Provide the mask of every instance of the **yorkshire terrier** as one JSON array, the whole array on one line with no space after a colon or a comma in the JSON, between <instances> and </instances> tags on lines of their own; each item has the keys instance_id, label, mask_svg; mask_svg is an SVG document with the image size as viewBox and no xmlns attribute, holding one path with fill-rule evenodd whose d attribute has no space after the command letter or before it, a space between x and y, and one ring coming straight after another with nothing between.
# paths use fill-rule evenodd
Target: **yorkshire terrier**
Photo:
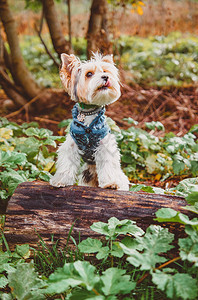
<instances>
[{"instance_id":1,"label":"yorkshire terrier","mask_svg":"<svg viewBox=\"0 0 198 300\"><path fill-rule=\"evenodd\" d=\"M120 153L118 149L115 137L111 132L106 120L105 113L105 106L118 100L121 94L119 81L118 70L115 66L111 55L103 56L96 52L89 61L82 62L74 55L61 54L61 58L62 64L60 68L60 78L65 89L73 101L77 102L74 106L72 112L73 119L70 128L70 133L67 135L66 140L58 149L58 157L56 165L56 172L50 181L50 185L58 187L62 187L75 184L78 180L78 185L125 190L129 190L129 182L127 177L121 169L120 162ZM82 168L81 174L79 174L82 158L85 163Z\"/></svg>"}]
</instances>

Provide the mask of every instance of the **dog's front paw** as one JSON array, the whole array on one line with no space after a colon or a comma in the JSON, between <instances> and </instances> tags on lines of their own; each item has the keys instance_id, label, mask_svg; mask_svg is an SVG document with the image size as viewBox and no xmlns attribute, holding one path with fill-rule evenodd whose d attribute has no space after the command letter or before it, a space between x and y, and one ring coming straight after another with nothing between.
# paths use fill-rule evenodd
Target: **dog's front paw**
<instances>
[{"instance_id":1,"label":"dog's front paw","mask_svg":"<svg viewBox=\"0 0 198 300\"><path fill-rule=\"evenodd\" d=\"M67 176L63 173L56 173L50 180L50 185L51 185L55 187L64 187L69 185L73 185L74 184L74 180L73 180Z\"/></svg>"}]
</instances>

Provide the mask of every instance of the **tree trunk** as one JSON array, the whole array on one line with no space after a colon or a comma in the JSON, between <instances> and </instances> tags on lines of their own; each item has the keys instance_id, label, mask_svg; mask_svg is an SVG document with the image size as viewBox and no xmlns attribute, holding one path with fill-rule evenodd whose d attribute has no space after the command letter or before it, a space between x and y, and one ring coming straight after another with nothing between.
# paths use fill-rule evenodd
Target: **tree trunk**
<instances>
[{"instance_id":1,"label":"tree trunk","mask_svg":"<svg viewBox=\"0 0 198 300\"><path fill-rule=\"evenodd\" d=\"M55 5L53 0L42 0L43 7L44 11L45 18L48 26L51 38L55 51L57 52L59 56L63 53L68 53L69 55L71 51L69 43L66 40L63 34L61 26L56 9Z\"/></svg>"},{"instance_id":2,"label":"tree trunk","mask_svg":"<svg viewBox=\"0 0 198 300\"><path fill-rule=\"evenodd\" d=\"M74 186L70 186L63 188L55 188L44 182L34 181L36 182L27 182L19 185L9 202L7 211L5 232L6 238L12 248L16 244L28 243L35 248L38 238L35 229L48 244L52 233L64 244L67 238L67 235L73 223L75 222L72 234L74 238L78 239L79 231L82 239L89 237L98 237L99 235L90 230L90 225L94 222L100 221L107 222L109 218L114 216L121 220L126 219L135 220L139 226L145 230L149 225L155 223L153 219L157 210L163 207L169 207L181 211L185 211L181 208L187 204L183 198L174 196L151 194L138 192L138 193L86 187ZM159 224L167 227L179 237L184 235L183 225L173 223L169 224L167 223L163 224Z\"/></svg>"},{"instance_id":3,"label":"tree trunk","mask_svg":"<svg viewBox=\"0 0 198 300\"><path fill-rule=\"evenodd\" d=\"M87 56L89 59L93 51L94 52L99 51L105 54L109 54L113 51L112 50L111 44L109 40L108 33L107 4L106 0L93 0L92 3L88 29L87 36Z\"/></svg>"},{"instance_id":4,"label":"tree trunk","mask_svg":"<svg viewBox=\"0 0 198 300\"><path fill-rule=\"evenodd\" d=\"M26 97L30 99L33 98L41 92L41 90L32 77L26 66L24 61L20 50L18 36L15 21L13 17L9 8L7 0L0 0L0 18L3 24L6 33L8 44L9 44L11 61L12 67L12 72L14 72L17 79L17 83L19 83L23 90Z\"/></svg>"}]
</instances>

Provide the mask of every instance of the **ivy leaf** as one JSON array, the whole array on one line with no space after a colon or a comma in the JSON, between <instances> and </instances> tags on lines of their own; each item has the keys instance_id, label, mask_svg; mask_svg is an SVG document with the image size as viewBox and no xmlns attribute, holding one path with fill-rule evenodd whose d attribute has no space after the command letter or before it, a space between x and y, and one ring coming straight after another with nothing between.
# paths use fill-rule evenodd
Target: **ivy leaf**
<instances>
[{"instance_id":1,"label":"ivy leaf","mask_svg":"<svg viewBox=\"0 0 198 300\"><path fill-rule=\"evenodd\" d=\"M18 264L15 272L9 272L8 275L9 285L12 291L12 294L18 299L22 300L29 299L36 300L45 299L44 295L42 293L41 289L44 285L44 282L40 279L38 277L34 270L33 263L21 263L23 264Z\"/></svg>"},{"instance_id":2,"label":"ivy leaf","mask_svg":"<svg viewBox=\"0 0 198 300\"><path fill-rule=\"evenodd\" d=\"M105 271L104 271L102 277L101 275L101 280L103 284L102 290L104 294L104 295L108 296L109 295L126 294L128 293L135 288L136 284L135 282L130 281L130 276L128 275L123 275L127 272L124 270L123 270L115 268L110 268Z\"/></svg>"},{"instance_id":3,"label":"ivy leaf","mask_svg":"<svg viewBox=\"0 0 198 300\"><path fill-rule=\"evenodd\" d=\"M154 269L157 263L162 263L166 261L164 257L157 255L165 252L175 247L169 244L173 241L174 235L168 231L168 229L156 225L152 225L147 228L146 233L143 237L136 237L137 242L140 244L137 246L142 248L142 251L140 252L135 249L128 248L124 245L120 244L124 252L129 256L127 259L130 263L136 267L140 267L141 270L150 270Z\"/></svg>"},{"instance_id":4,"label":"ivy leaf","mask_svg":"<svg viewBox=\"0 0 198 300\"><path fill-rule=\"evenodd\" d=\"M182 299L196 299L198 295L197 292L198 292L196 280L189 275L188 274L178 273L173 275L164 273L158 270L156 270L156 272L152 274L152 280L157 286L160 290L165 291L166 294L168 298L170 298L174 299L175 297L179 297Z\"/></svg>"}]
</instances>

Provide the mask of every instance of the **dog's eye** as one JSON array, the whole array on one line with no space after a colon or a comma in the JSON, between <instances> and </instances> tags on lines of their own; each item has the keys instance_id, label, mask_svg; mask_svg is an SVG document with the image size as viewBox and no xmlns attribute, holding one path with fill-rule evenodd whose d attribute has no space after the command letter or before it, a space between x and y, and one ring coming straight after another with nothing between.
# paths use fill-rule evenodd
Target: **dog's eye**
<instances>
[{"instance_id":1,"label":"dog's eye","mask_svg":"<svg viewBox=\"0 0 198 300\"><path fill-rule=\"evenodd\" d=\"M88 76L88 78L94 75L93 74L92 72L88 72L86 75L87 78Z\"/></svg>"}]
</instances>

